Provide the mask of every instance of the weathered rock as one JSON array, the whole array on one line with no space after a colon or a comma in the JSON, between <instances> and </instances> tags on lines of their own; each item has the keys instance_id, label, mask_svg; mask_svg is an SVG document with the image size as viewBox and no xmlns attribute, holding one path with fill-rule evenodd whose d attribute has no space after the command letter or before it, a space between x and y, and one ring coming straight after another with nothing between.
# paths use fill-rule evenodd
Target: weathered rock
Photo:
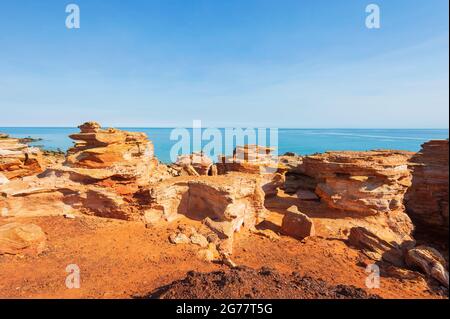
<instances>
[{"instance_id":1,"label":"weathered rock","mask_svg":"<svg viewBox=\"0 0 450 319\"><path fill-rule=\"evenodd\" d=\"M449 273L445 268L446 262L443 256L435 249L430 247L424 246L419 246L412 249L408 250L406 257L406 261L408 265L412 267L416 267L420 269L426 274L431 277L435 279L448 288L449 286Z\"/></svg>"},{"instance_id":2,"label":"weathered rock","mask_svg":"<svg viewBox=\"0 0 450 319\"><path fill-rule=\"evenodd\" d=\"M281 229L284 234L288 235L300 240L311 236L315 236L315 229L313 221L306 215L300 212L296 206L293 206L288 209L283 218L282 223Z\"/></svg>"},{"instance_id":3,"label":"weathered rock","mask_svg":"<svg viewBox=\"0 0 450 319\"><path fill-rule=\"evenodd\" d=\"M422 145L422 150L412 158L410 167L413 172L412 186L409 189L405 197L406 208L408 213L418 227L426 231L446 236L448 241L449 231L449 206L448 202L449 194L449 140L433 140Z\"/></svg>"},{"instance_id":4,"label":"weathered rock","mask_svg":"<svg viewBox=\"0 0 450 319\"><path fill-rule=\"evenodd\" d=\"M375 233L363 227L355 227L351 229L348 240L350 244L356 248L361 249L364 254L370 258L377 261L384 260L396 266L400 267L404 266L404 256L406 251L414 247L415 242L411 239L400 241L388 232L379 233Z\"/></svg>"},{"instance_id":5,"label":"weathered rock","mask_svg":"<svg viewBox=\"0 0 450 319\"><path fill-rule=\"evenodd\" d=\"M398 151L370 151L368 152L330 152L304 157L303 162L303 167L305 174L315 178L318 182L316 193L329 207L349 212L354 212L363 215L373 215L383 213L389 213L397 210L404 211L403 200L407 188L411 185L411 175L406 164L413 153Z\"/></svg>"},{"instance_id":6,"label":"weathered rock","mask_svg":"<svg viewBox=\"0 0 450 319\"><path fill-rule=\"evenodd\" d=\"M38 148L30 147L26 144L20 143L19 139L4 137L0 139L0 173L9 180L37 174L43 171L44 166L43 162L42 153Z\"/></svg>"},{"instance_id":7,"label":"weathered rock","mask_svg":"<svg viewBox=\"0 0 450 319\"><path fill-rule=\"evenodd\" d=\"M14 255L19 254L40 254L46 247L46 235L39 226L32 224L12 223L0 226L0 255L5 254L10 254Z\"/></svg>"}]
</instances>

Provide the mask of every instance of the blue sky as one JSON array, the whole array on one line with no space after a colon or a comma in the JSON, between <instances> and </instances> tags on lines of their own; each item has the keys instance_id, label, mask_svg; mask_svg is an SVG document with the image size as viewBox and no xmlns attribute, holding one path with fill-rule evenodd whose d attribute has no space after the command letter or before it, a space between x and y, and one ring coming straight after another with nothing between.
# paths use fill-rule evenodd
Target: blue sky
<instances>
[{"instance_id":1,"label":"blue sky","mask_svg":"<svg viewBox=\"0 0 450 319\"><path fill-rule=\"evenodd\" d=\"M81 8L81 30L68 30L65 26L65 6L72 2L56 0L0 0L0 126L74 126L86 120L97 120L106 126L139 127L166 126L191 126L194 119L202 120L204 126L246 126L324 128L448 128L449 79L448 0L388 0L384 1L338 0L129 0L73 0ZM365 27L365 6L375 2L381 7L381 29L371 31Z\"/></svg>"}]
</instances>

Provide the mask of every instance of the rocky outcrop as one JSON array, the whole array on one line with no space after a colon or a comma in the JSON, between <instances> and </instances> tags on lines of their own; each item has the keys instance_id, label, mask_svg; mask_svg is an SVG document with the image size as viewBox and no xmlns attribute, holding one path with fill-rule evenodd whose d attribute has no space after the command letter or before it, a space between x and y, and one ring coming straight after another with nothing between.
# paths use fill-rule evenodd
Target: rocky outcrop
<instances>
[{"instance_id":1,"label":"rocky outcrop","mask_svg":"<svg viewBox=\"0 0 450 319\"><path fill-rule=\"evenodd\" d=\"M99 124L91 121L80 126L80 133L70 136L78 142L69 152L64 164L55 164L40 175L9 183L0 187L0 191L5 199L0 202L0 209L8 210L8 216L24 216L63 215L74 210L93 215L104 217L128 220L137 220L142 218L142 213L140 209L140 188L169 177L165 166L160 164L153 154L153 146L144 133L127 132L114 129L101 129Z\"/></svg>"},{"instance_id":2,"label":"rocky outcrop","mask_svg":"<svg viewBox=\"0 0 450 319\"><path fill-rule=\"evenodd\" d=\"M284 185L285 178L284 175L284 166L280 165L276 156L271 153L275 150L272 148L256 145L247 145L243 146L237 146L234 151L232 156L220 156L217 164L218 174L226 174L230 172L236 172L259 175L264 193L268 196L276 194L276 190Z\"/></svg>"},{"instance_id":3,"label":"rocky outcrop","mask_svg":"<svg viewBox=\"0 0 450 319\"><path fill-rule=\"evenodd\" d=\"M406 251L413 248L415 244L415 240L405 240L399 241L397 237L393 236L390 232L385 232L381 231L377 233L371 231L363 227L355 227L351 229L348 240L351 246L361 250L366 256L376 261L384 260L396 266L401 267L405 266L404 259Z\"/></svg>"},{"instance_id":4,"label":"rocky outcrop","mask_svg":"<svg viewBox=\"0 0 450 319\"><path fill-rule=\"evenodd\" d=\"M0 138L0 173L9 180L37 174L43 171L44 166L41 151L37 148L29 147L28 145L21 143L19 139L10 138L6 135L2 135Z\"/></svg>"},{"instance_id":5,"label":"rocky outcrop","mask_svg":"<svg viewBox=\"0 0 450 319\"><path fill-rule=\"evenodd\" d=\"M448 239L449 231L449 206L448 202L449 192L449 140L433 140L422 145L422 150L411 159L410 167L413 172L412 186L407 192L405 201L408 214L410 215L416 225L421 229L446 236Z\"/></svg>"},{"instance_id":6,"label":"rocky outcrop","mask_svg":"<svg viewBox=\"0 0 450 319\"><path fill-rule=\"evenodd\" d=\"M225 176L197 177L182 177L166 180L150 187L147 192L148 198L144 211L144 219L147 224L157 224L164 220L173 221L181 215L186 216L191 219L201 221L219 236L221 240L218 248L222 255L229 256L232 252L233 234L243 227L252 228L264 218L266 213L264 206L264 193L262 192L259 179L251 175L230 173Z\"/></svg>"},{"instance_id":7,"label":"rocky outcrop","mask_svg":"<svg viewBox=\"0 0 450 319\"><path fill-rule=\"evenodd\" d=\"M418 246L413 249L409 250L406 255L406 261L409 266L412 267L418 268L426 274L431 277L435 279L448 288L449 286L449 273L445 268L446 262L443 256L435 249L430 247L424 246Z\"/></svg>"},{"instance_id":8,"label":"rocky outcrop","mask_svg":"<svg viewBox=\"0 0 450 319\"><path fill-rule=\"evenodd\" d=\"M413 153L397 151L371 151L367 152L330 152L304 157L302 166L306 175L314 178L317 182L316 193L329 207L344 211L357 213L363 215L374 215L382 213L389 213L395 211L404 211L403 201L404 195L411 183L411 176L407 164Z\"/></svg>"},{"instance_id":9,"label":"rocky outcrop","mask_svg":"<svg viewBox=\"0 0 450 319\"><path fill-rule=\"evenodd\" d=\"M0 255L5 254L9 254L13 255L20 254L40 254L46 247L46 235L39 226L32 224L12 223L0 226Z\"/></svg>"}]
</instances>

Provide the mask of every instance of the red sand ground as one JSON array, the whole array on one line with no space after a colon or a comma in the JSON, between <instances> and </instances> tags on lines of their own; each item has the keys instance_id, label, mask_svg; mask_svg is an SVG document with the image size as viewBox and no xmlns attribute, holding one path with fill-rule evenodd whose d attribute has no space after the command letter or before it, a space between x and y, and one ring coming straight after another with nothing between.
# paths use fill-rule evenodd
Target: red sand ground
<instances>
[{"instance_id":1,"label":"red sand ground","mask_svg":"<svg viewBox=\"0 0 450 319\"><path fill-rule=\"evenodd\" d=\"M193 270L198 272L229 271L229 268L220 264L203 262L195 256L199 248L193 245L173 245L168 242L168 235L181 223L197 223L183 218L167 226L148 229L141 223L129 222L85 216L79 216L74 220L61 217L17 218L0 218L0 225L15 221L30 222L39 225L48 235L48 249L38 257L16 256L0 256L0 298L129 298L147 295L158 288L186 277L186 273ZM345 284L365 289L368 293L378 295L384 298L442 298L437 292L432 292L433 286L420 277L414 280L404 280L387 277L381 277L381 288L368 290L365 286L365 260L359 252L348 247L343 241L316 237L302 242L283 236L276 240L272 240L263 236L244 231L236 235L233 259L237 264L254 268L271 267L284 276L296 271L300 275L324 280L329 285ZM69 289L65 287L66 266L70 264L77 264L81 270L81 289ZM275 228L282 218L274 212L272 219Z\"/></svg>"}]
</instances>

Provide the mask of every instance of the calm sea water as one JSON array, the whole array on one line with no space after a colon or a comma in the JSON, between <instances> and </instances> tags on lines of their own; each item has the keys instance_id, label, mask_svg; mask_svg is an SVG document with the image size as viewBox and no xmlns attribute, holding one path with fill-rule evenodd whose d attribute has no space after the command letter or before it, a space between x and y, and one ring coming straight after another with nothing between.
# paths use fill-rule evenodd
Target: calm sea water
<instances>
[{"instance_id":1,"label":"calm sea water","mask_svg":"<svg viewBox=\"0 0 450 319\"><path fill-rule=\"evenodd\" d=\"M448 129L278 129L278 135L279 153L292 152L303 155L332 150L354 150L393 149L413 151L418 151L423 143L432 139L448 139L449 135ZM66 150L74 144L68 135L78 132L78 128L15 128L11 127L5 128L0 127L0 131L15 137L26 137L39 138L43 140L33 144L48 150ZM170 151L172 147L178 140L170 140L171 128L122 128L129 131L138 131L145 132L154 143L156 156L163 162L170 162ZM208 140L203 142L203 145L207 144Z\"/></svg>"}]
</instances>

